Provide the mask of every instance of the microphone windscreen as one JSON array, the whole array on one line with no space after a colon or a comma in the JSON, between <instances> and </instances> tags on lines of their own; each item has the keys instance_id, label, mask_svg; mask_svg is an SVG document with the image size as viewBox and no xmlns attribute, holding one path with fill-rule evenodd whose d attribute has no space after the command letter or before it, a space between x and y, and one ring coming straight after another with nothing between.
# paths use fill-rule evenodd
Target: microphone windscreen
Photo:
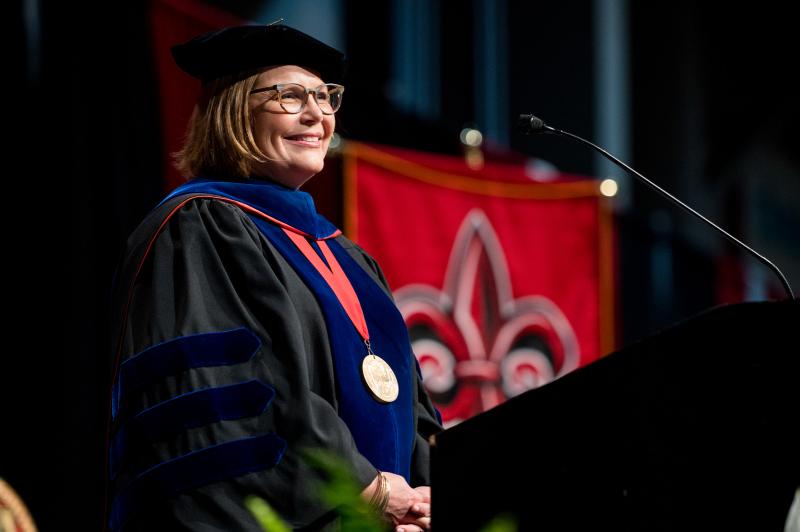
<instances>
[{"instance_id":1,"label":"microphone windscreen","mask_svg":"<svg viewBox=\"0 0 800 532\"><path fill-rule=\"evenodd\" d=\"M519 116L518 123L519 129L528 134L532 133L536 133L542 131L544 124L543 120L533 115L529 114L523 114Z\"/></svg>"}]
</instances>

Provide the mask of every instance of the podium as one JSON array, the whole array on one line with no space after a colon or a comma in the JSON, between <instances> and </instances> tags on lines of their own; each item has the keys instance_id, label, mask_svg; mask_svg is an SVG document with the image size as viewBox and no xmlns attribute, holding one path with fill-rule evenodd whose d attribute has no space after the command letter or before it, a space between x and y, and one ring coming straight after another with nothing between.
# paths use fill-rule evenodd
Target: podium
<instances>
[{"instance_id":1,"label":"podium","mask_svg":"<svg viewBox=\"0 0 800 532\"><path fill-rule=\"evenodd\" d=\"M535 390L531 390L436 435L432 447L432 522L437 532L479 530L501 513L514 517L519 531L630 531L745 530L782 532L795 490L800 483L800 300L735 304L715 308L622 349Z\"/></svg>"}]
</instances>

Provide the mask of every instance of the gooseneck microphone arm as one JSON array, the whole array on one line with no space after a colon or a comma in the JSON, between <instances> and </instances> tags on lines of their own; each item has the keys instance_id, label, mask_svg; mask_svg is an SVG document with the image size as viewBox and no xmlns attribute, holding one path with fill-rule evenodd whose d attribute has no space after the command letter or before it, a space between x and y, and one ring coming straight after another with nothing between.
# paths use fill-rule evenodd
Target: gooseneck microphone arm
<instances>
[{"instance_id":1,"label":"gooseneck microphone arm","mask_svg":"<svg viewBox=\"0 0 800 532\"><path fill-rule=\"evenodd\" d=\"M518 126L526 134L549 133L568 137L587 145L613 162L635 176L644 183L685 211L693 215L723 234L727 239L753 256L777 275L790 299L795 299L792 289L786 277L775 264L698 212L626 164L595 144L571 133L551 127L535 116L523 114L519 118Z\"/></svg>"}]
</instances>

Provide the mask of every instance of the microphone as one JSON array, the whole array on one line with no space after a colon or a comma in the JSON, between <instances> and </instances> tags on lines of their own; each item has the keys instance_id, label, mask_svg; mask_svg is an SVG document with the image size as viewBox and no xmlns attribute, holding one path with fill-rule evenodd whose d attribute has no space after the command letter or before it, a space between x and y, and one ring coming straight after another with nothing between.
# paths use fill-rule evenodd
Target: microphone
<instances>
[{"instance_id":1,"label":"microphone","mask_svg":"<svg viewBox=\"0 0 800 532\"><path fill-rule=\"evenodd\" d=\"M790 300L796 299L787 279L777 266L769 260L701 214L644 176L600 147L574 134L554 128L548 125L541 119L531 114L521 114L518 120L518 128L527 135L543 133L554 134L568 137L587 145L604 156L611 161L636 177L650 187L679 207L698 218L715 229L731 242L751 255L765 265L777 275Z\"/></svg>"}]
</instances>

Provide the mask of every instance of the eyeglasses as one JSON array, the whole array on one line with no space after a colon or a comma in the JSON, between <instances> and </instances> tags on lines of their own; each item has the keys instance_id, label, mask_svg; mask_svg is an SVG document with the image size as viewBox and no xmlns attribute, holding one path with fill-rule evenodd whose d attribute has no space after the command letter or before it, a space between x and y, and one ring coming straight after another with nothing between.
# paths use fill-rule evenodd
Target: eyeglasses
<instances>
[{"instance_id":1,"label":"eyeglasses","mask_svg":"<svg viewBox=\"0 0 800 532\"><path fill-rule=\"evenodd\" d=\"M299 84L291 83L273 85L252 90L249 94L271 91L277 91L277 100L285 112L295 114L302 112L306 106L309 94L313 94L316 102L323 114L330 115L336 112L341 105L344 86L336 84L325 84L309 89Z\"/></svg>"}]
</instances>

